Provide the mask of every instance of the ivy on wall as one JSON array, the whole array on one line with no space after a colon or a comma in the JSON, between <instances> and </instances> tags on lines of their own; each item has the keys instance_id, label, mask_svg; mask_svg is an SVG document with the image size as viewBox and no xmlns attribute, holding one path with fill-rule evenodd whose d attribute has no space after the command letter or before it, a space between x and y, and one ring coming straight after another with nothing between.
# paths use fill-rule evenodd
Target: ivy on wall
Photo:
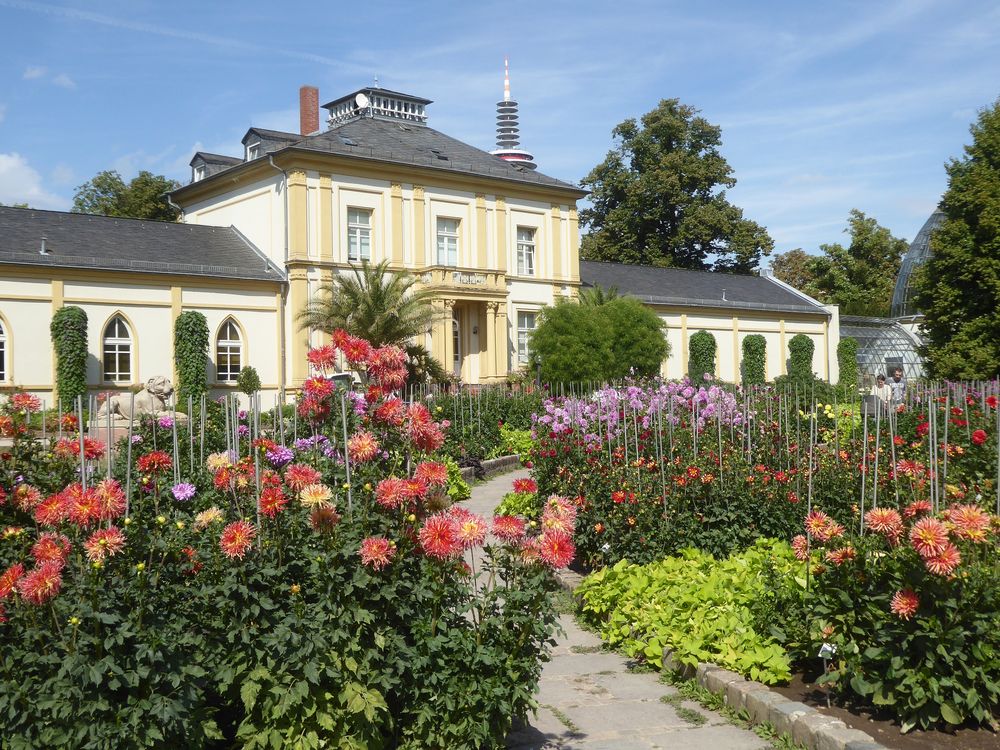
<instances>
[{"instance_id":1,"label":"ivy on wall","mask_svg":"<svg viewBox=\"0 0 1000 750\"><path fill-rule=\"evenodd\" d=\"M707 331L701 330L691 335L689 343L689 376L693 382L703 382L705 374L714 375L717 343L713 335Z\"/></svg>"},{"instance_id":2,"label":"ivy on wall","mask_svg":"<svg viewBox=\"0 0 1000 750\"><path fill-rule=\"evenodd\" d=\"M195 311L185 311L178 316L174 325L174 358L178 379L178 403L185 403L189 396L196 401L200 400L201 396L207 392L207 370L209 339L209 331L206 318L202 313Z\"/></svg>"},{"instance_id":3,"label":"ivy on wall","mask_svg":"<svg viewBox=\"0 0 1000 750\"><path fill-rule=\"evenodd\" d=\"M88 320L86 313L83 309L73 306L63 306L53 316L50 326L50 332L53 350L56 358L56 386L58 397L64 408L72 408L77 398L85 396L87 387L86 378L86 369L88 353L88 344L87 340Z\"/></svg>"},{"instance_id":4,"label":"ivy on wall","mask_svg":"<svg viewBox=\"0 0 1000 750\"><path fill-rule=\"evenodd\" d=\"M759 334L753 334L745 337L742 343L742 368L743 380L746 385L760 385L765 383L766 377L765 359L766 355L766 340L764 336Z\"/></svg>"},{"instance_id":5,"label":"ivy on wall","mask_svg":"<svg viewBox=\"0 0 1000 750\"><path fill-rule=\"evenodd\" d=\"M789 379L798 382L812 381L814 377L812 366L815 345L812 339L804 334L797 334L788 341L789 357Z\"/></svg>"},{"instance_id":6,"label":"ivy on wall","mask_svg":"<svg viewBox=\"0 0 1000 750\"><path fill-rule=\"evenodd\" d=\"M839 341L837 349L837 356L839 372L839 385L846 391L856 389L858 384L858 366L857 357L859 342L853 337L844 337Z\"/></svg>"}]
</instances>

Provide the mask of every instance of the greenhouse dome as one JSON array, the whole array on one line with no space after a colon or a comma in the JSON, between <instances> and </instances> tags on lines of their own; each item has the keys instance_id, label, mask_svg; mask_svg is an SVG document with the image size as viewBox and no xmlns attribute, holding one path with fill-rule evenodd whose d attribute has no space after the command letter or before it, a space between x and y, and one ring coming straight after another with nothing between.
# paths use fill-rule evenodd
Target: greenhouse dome
<instances>
[{"instance_id":1,"label":"greenhouse dome","mask_svg":"<svg viewBox=\"0 0 1000 750\"><path fill-rule=\"evenodd\" d=\"M931 233L943 222L944 215L940 210L936 210L925 223L911 244L903 259L896 281L891 304L891 318L911 318L920 314L913 304L913 291L910 284L913 271L920 265L927 260L931 253L930 244Z\"/></svg>"},{"instance_id":2,"label":"greenhouse dome","mask_svg":"<svg viewBox=\"0 0 1000 750\"><path fill-rule=\"evenodd\" d=\"M914 380L924 377L924 363L918 352L920 341L917 335L895 320L888 318L849 316L840 316L840 332L842 338L851 337L857 340L859 344L857 358L859 370L859 383L869 386L880 372L889 376L896 367L902 367L906 380Z\"/></svg>"}]
</instances>

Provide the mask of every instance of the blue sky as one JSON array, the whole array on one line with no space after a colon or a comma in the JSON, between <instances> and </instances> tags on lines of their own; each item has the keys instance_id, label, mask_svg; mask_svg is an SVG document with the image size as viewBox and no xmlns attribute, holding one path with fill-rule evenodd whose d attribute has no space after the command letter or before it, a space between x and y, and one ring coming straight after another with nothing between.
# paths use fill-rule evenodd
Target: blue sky
<instances>
[{"instance_id":1,"label":"blue sky","mask_svg":"<svg viewBox=\"0 0 1000 750\"><path fill-rule=\"evenodd\" d=\"M944 162L961 154L977 111L1000 96L1000 4L985 1L953 2L669 2L398 3L206 2L36 2L0 0L0 203L26 201L39 208L68 209L75 187L103 169L116 168L127 178L143 168L187 182L189 158L196 149L239 155L241 137L250 125L297 131L297 90L303 84L319 85L321 104L372 82L376 72L383 86L431 98L429 125L483 149L493 146L495 105L502 92L502 60L510 55L513 96L520 101L523 142L547 174L576 182L605 157L615 124L653 109L661 98L677 97L723 128L723 151L739 183L729 194L746 215L768 227L780 252L798 246L815 253L821 243L841 240L849 210L858 207L906 239L912 239L946 187Z\"/></svg>"}]
</instances>

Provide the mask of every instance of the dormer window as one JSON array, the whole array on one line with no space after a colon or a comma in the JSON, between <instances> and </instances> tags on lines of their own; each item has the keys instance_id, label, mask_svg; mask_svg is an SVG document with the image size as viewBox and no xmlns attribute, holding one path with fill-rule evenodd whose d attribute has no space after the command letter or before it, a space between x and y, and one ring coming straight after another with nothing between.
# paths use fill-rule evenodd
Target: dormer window
<instances>
[{"instance_id":1,"label":"dormer window","mask_svg":"<svg viewBox=\"0 0 1000 750\"><path fill-rule=\"evenodd\" d=\"M250 161L259 158L263 154L261 144L258 140L257 142L248 143L246 147L246 161Z\"/></svg>"},{"instance_id":2,"label":"dormer window","mask_svg":"<svg viewBox=\"0 0 1000 750\"><path fill-rule=\"evenodd\" d=\"M195 182L202 180L206 177L206 165L198 165L193 168L193 172L192 181Z\"/></svg>"}]
</instances>

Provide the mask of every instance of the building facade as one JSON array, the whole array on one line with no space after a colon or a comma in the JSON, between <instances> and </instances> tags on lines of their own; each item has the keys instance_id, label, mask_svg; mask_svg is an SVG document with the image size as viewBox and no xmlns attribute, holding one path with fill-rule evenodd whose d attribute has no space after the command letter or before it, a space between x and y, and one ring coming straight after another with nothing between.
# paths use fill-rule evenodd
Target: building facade
<instances>
[{"instance_id":1,"label":"building facade","mask_svg":"<svg viewBox=\"0 0 1000 750\"><path fill-rule=\"evenodd\" d=\"M307 375L306 351L323 340L320 334L299 329L295 318L336 274L350 273L361 263L387 261L392 269L409 271L434 293L435 323L423 342L436 358L462 382L485 383L501 380L527 360L527 337L541 309L558 298L576 296L579 285L579 238L576 201L586 193L574 186L466 145L427 126L426 99L375 88L364 89L325 104L328 129L319 128L315 89L304 87L300 94L302 134L250 129L244 139L244 159L199 153L192 160L192 183L171 194L188 224L237 227L276 264L286 269L289 284L284 336L288 343L283 382L290 388L298 387Z\"/></svg>"}]
</instances>

